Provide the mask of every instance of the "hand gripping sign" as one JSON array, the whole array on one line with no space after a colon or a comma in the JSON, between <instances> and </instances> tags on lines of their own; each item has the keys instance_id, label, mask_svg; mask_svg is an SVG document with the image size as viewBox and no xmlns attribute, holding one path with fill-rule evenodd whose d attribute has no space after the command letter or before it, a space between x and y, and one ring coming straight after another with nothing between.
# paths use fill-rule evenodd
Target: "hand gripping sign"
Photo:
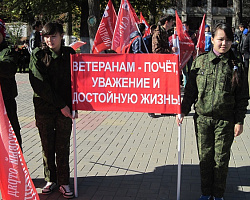
<instances>
[{"instance_id":1,"label":"hand gripping sign","mask_svg":"<svg viewBox=\"0 0 250 200\"><path fill-rule=\"evenodd\" d=\"M153 113L180 113L180 75L179 70L178 55L166 54L100 54L96 55L90 54L73 54L71 58L72 86L72 98L73 110L106 111L144 112Z\"/></svg>"}]
</instances>

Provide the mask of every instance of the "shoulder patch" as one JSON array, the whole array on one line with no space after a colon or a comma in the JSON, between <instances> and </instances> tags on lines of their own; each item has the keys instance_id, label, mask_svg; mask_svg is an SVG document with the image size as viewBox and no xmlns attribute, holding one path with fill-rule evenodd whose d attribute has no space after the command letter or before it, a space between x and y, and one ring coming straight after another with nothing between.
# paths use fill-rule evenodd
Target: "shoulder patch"
<instances>
[{"instance_id":1,"label":"shoulder patch","mask_svg":"<svg viewBox=\"0 0 250 200\"><path fill-rule=\"evenodd\" d=\"M208 52L204 52L200 54L195 58L197 58L203 55L208 54Z\"/></svg>"}]
</instances>

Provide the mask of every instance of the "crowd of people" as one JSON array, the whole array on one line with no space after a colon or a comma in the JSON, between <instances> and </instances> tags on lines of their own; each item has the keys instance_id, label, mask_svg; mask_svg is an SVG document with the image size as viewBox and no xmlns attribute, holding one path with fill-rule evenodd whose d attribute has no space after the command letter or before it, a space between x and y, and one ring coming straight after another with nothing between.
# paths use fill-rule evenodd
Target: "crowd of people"
<instances>
[{"instance_id":1,"label":"crowd of people","mask_svg":"<svg viewBox=\"0 0 250 200\"><path fill-rule=\"evenodd\" d=\"M202 194L198 200L222 200L225 191L228 166L230 155L230 149L234 138L243 132L243 126L249 98L248 77L250 46L250 36L246 27L240 24L240 34L236 34L230 25L223 23L218 23L210 30L210 26L206 25L205 36L206 40L205 52L195 58L191 57L183 71L184 79L184 95L181 106L181 118L176 117L177 125L181 124L184 118L190 111L193 104L195 108L194 122L197 141L198 153L200 161L201 189ZM25 60L19 61L25 69L29 66L29 80L34 92L33 100L36 124L41 139L44 169L44 173L46 184L42 190L42 194L50 194L57 186L65 198L73 198L74 195L69 186L69 154L70 138L73 118L77 118L78 114L72 117L71 88L70 54L75 54L74 49L63 45L63 26L60 21L49 22L42 27L41 22L35 22L28 46L26 41L20 53ZM15 99L17 95L17 87L14 75L17 73L18 63L16 48L9 48L5 40L6 30L4 22L0 19L0 83L6 110L20 146L22 149L22 142L17 114L17 107ZM138 24L138 30L130 34L130 42L127 47L128 53L153 53L170 54L178 51L178 47L171 47L168 40L174 25L174 15L160 18L159 24L150 26L151 34L143 38L145 27L144 23ZM183 24L185 30L195 44L197 40L195 31L189 29L190 24L186 20ZM45 44L41 44L40 30ZM155 113L149 113L149 117L155 117Z\"/></svg>"}]
</instances>

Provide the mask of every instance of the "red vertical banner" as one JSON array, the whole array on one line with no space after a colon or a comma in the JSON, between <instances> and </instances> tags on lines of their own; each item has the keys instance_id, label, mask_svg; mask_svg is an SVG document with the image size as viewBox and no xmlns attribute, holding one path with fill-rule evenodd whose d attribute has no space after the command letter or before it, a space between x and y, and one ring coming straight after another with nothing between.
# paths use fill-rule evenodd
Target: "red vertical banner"
<instances>
[{"instance_id":1,"label":"red vertical banner","mask_svg":"<svg viewBox=\"0 0 250 200\"><path fill-rule=\"evenodd\" d=\"M39 197L37 193L36 189L30 176L23 155L12 127L7 116L2 96L1 87L0 89L0 122L1 120L0 127L0 160L1 164L0 165L0 187L1 193L3 200L25 200L23 199L39 200Z\"/></svg>"},{"instance_id":2,"label":"red vertical banner","mask_svg":"<svg viewBox=\"0 0 250 200\"><path fill-rule=\"evenodd\" d=\"M109 0L109 1L104 12L103 16L96 34L92 50L93 53L99 53L102 51L109 49L111 49L112 39L116 22L117 16L111 0Z\"/></svg>"},{"instance_id":3,"label":"red vertical banner","mask_svg":"<svg viewBox=\"0 0 250 200\"><path fill-rule=\"evenodd\" d=\"M199 52L205 52L205 14L204 14L202 22L200 26L199 31L197 43L196 47Z\"/></svg>"},{"instance_id":4,"label":"red vertical banner","mask_svg":"<svg viewBox=\"0 0 250 200\"><path fill-rule=\"evenodd\" d=\"M136 27L137 21L137 19L139 23L139 20L137 16L128 0L122 0L120 6L115 28L113 37L111 49L112 49L118 53L122 53L123 48L127 45L129 44L130 38L130 34L135 31L137 31L137 25Z\"/></svg>"},{"instance_id":5,"label":"red vertical banner","mask_svg":"<svg viewBox=\"0 0 250 200\"><path fill-rule=\"evenodd\" d=\"M96 54L76 54L71 56L72 88L72 97L73 110L107 111L143 112L152 113L163 113L180 114L180 81L178 55L170 54Z\"/></svg>"},{"instance_id":6,"label":"red vertical banner","mask_svg":"<svg viewBox=\"0 0 250 200\"><path fill-rule=\"evenodd\" d=\"M194 44L192 40L187 33L183 28L182 22L181 21L176 10L176 29L179 41L180 53L180 68L182 69L186 64L190 58L194 50Z\"/></svg>"},{"instance_id":7,"label":"red vertical banner","mask_svg":"<svg viewBox=\"0 0 250 200\"><path fill-rule=\"evenodd\" d=\"M150 27L148 23L144 17L143 16L141 11L140 13L140 23L144 23L145 25L145 33L143 37L145 37L149 35L150 35Z\"/></svg>"}]
</instances>

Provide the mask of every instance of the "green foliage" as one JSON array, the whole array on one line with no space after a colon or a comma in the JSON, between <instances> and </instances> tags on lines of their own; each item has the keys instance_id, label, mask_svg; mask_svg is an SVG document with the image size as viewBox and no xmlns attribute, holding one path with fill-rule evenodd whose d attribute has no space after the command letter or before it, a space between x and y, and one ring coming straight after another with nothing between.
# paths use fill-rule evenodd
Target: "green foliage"
<instances>
[{"instance_id":1,"label":"green foliage","mask_svg":"<svg viewBox=\"0 0 250 200\"><path fill-rule=\"evenodd\" d=\"M2 8L0 12L0 16L4 16L6 19L6 21L23 21L27 22L31 24L37 18L44 21L49 21L57 18L63 13L67 12L68 10L72 10L72 5L73 7L71 0L13 0L11 1L7 0L3 0L2 4Z\"/></svg>"},{"instance_id":2,"label":"green foliage","mask_svg":"<svg viewBox=\"0 0 250 200\"><path fill-rule=\"evenodd\" d=\"M81 11L79 8L81 4L81 0L13 0L11 1L7 0L3 0L2 3L0 1L0 17L9 22L12 21L23 21L32 24L33 21L38 18L46 22L58 18L63 13L65 13L71 9L74 16L75 14L76 20L79 20ZM139 17L141 11L145 18L148 22L153 19L158 20L160 16L164 14L164 10L168 9L172 5L176 5L176 0L130 0L130 2ZM100 11L102 16L108 2L108 0L100 0ZM119 0L112 0L114 6L117 13L118 13L121 1Z\"/></svg>"},{"instance_id":3,"label":"green foliage","mask_svg":"<svg viewBox=\"0 0 250 200\"><path fill-rule=\"evenodd\" d=\"M83 6L88 6L87 0L23 0L11 0L13 1L5 0L0 1L0 18L4 20L5 22L20 21L29 23L31 25L33 21L38 19L44 22L44 23L59 18L66 22L67 20L65 13L70 10L72 13L73 35L78 37L80 32L81 17ZM157 23L158 20L171 5L176 5L177 0L130 0L130 2L139 17L141 11L145 18L150 24ZM100 16L102 16L108 2L108 0L100 0ZM112 0L115 9L118 14L121 0Z\"/></svg>"},{"instance_id":4,"label":"green foliage","mask_svg":"<svg viewBox=\"0 0 250 200\"><path fill-rule=\"evenodd\" d=\"M19 22L15 23L11 23L7 25L6 24L6 29L9 36L8 41L10 44L17 45L19 44L21 38L22 28L23 23Z\"/></svg>"},{"instance_id":5,"label":"green foliage","mask_svg":"<svg viewBox=\"0 0 250 200\"><path fill-rule=\"evenodd\" d=\"M131 0L129 1L135 10L135 11L139 18L141 12L145 19L151 24L156 23L161 16L164 15L164 11L173 6L176 6L176 0ZM105 9L108 2L108 0L102 0L104 1L99 1L101 2L100 9L101 15L102 15ZM118 13L121 1L119 0L112 0L114 7L118 15Z\"/></svg>"}]
</instances>

